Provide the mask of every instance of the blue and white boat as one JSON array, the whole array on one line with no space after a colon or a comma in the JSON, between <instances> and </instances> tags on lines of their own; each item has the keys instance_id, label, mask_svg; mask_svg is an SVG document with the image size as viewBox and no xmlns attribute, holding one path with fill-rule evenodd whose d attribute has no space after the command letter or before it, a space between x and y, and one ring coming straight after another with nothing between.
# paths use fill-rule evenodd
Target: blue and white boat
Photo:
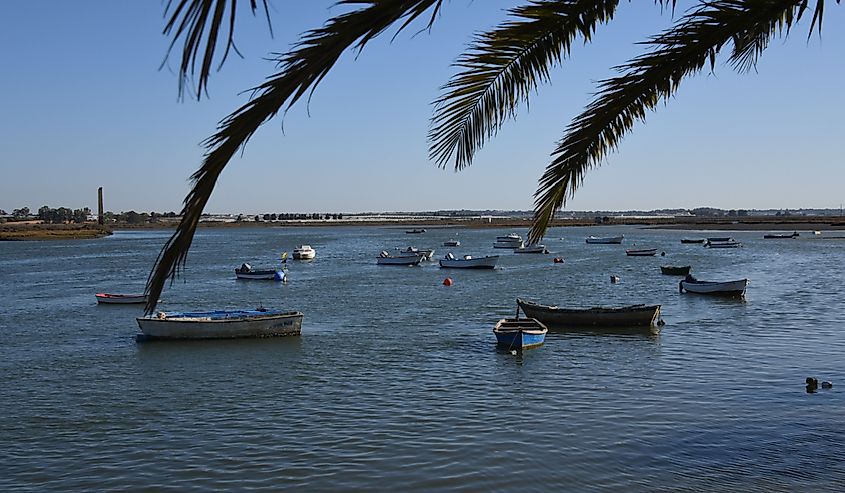
<instances>
[{"instance_id":1,"label":"blue and white boat","mask_svg":"<svg viewBox=\"0 0 845 493\"><path fill-rule=\"evenodd\" d=\"M509 349L528 349L542 345L548 331L547 327L537 320L532 318L506 318L498 321L493 330L499 346Z\"/></svg>"},{"instance_id":2,"label":"blue and white boat","mask_svg":"<svg viewBox=\"0 0 845 493\"><path fill-rule=\"evenodd\" d=\"M494 269L498 261L499 255L479 257L473 257L469 255L466 255L462 258L456 258L450 251L440 262L440 268L447 268L480 269Z\"/></svg>"},{"instance_id":3,"label":"blue and white boat","mask_svg":"<svg viewBox=\"0 0 845 493\"><path fill-rule=\"evenodd\" d=\"M214 339L249 338L300 335L303 316L302 312L269 310L260 308L253 310L224 310L197 312L160 312L154 315L135 318L143 335L138 335L138 340L177 339Z\"/></svg>"}]
</instances>

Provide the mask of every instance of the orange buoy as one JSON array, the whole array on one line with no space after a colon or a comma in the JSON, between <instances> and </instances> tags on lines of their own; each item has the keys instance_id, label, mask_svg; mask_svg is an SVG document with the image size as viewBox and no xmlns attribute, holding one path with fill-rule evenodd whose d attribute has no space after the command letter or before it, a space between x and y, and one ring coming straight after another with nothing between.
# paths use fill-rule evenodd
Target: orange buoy
<instances>
[{"instance_id":1,"label":"orange buoy","mask_svg":"<svg viewBox=\"0 0 845 493\"><path fill-rule=\"evenodd\" d=\"M451 286L453 283L452 279L448 277L444 279L443 284L445 286Z\"/></svg>"}]
</instances>

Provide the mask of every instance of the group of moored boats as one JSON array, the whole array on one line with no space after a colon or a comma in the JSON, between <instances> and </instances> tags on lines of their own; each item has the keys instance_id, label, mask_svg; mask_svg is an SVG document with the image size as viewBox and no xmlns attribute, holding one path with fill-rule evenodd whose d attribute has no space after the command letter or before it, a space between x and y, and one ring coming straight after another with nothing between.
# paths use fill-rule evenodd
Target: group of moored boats
<instances>
[{"instance_id":1,"label":"group of moored boats","mask_svg":"<svg viewBox=\"0 0 845 493\"><path fill-rule=\"evenodd\" d=\"M498 345L512 349L525 349L543 344L548 330L646 329L655 333L663 323L660 317L661 305L632 305L620 307L565 308L517 299L517 318L505 318L496 323L494 331ZM294 311L279 311L260 308L253 310L230 310L187 312L160 312L153 316L136 317L142 333L138 340L157 339L193 339L300 335L303 313ZM679 291L706 295L744 296L748 279L722 282L702 281L690 275L690 266L661 266L661 273L667 275L686 276L679 283ZM432 259L435 251L409 247L394 253L382 251L378 258L378 265L417 265L423 261ZM441 268L495 269L499 255L475 257L468 255L459 257L449 252L439 262ZM237 279L265 279L284 280L285 269L255 269L245 263L235 269ZM530 248L532 253L548 253L544 245L526 245L518 234L497 237L493 248L511 248L516 252ZM96 293L97 303L114 304L147 303L148 298L143 294L120 294ZM293 259L312 260L316 254L309 245L300 245L294 250ZM735 242L732 237L685 240L681 243L703 243L707 246ZM587 243L604 244L620 244L624 239L623 235L609 237L587 237ZM625 250L629 256L654 256L657 249ZM450 238L443 246L461 246L459 241ZM281 261L286 262L286 252ZM525 316L520 318L520 310Z\"/></svg>"},{"instance_id":2,"label":"group of moored boats","mask_svg":"<svg viewBox=\"0 0 845 493\"><path fill-rule=\"evenodd\" d=\"M155 316L136 317L137 322L142 333L138 336L138 340L171 339L209 339L282 336L300 334L303 313L294 311L278 311L259 308L254 310L225 310L198 312L158 312ZM286 277L286 270L273 268L257 269L244 262L240 267L235 268L236 279L247 280L267 280L284 281ZM145 304L149 299L146 294L130 294L96 293L97 304ZM297 260L312 260L317 256L315 251L310 245L299 245L293 251L293 258ZM288 254L284 252L281 256L281 262L286 263Z\"/></svg>"}]
</instances>

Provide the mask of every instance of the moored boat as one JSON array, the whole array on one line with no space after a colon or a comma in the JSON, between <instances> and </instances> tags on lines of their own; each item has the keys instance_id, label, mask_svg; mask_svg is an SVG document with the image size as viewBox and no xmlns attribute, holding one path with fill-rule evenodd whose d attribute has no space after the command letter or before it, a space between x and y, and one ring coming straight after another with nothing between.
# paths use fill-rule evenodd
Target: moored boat
<instances>
[{"instance_id":1,"label":"moored boat","mask_svg":"<svg viewBox=\"0 0 845 493\"><path fill-rule=\"evenodd\" d=\"M410 245L407 249L398 252L393 256L399 257L403 257L422 256L424 260L431 260L433 255L435 251L434 249L419 249Z\"/></svg>"},{"instance_id":2,"label":"moored boat","mask_svg":"<svg viewBox=\"0 0 845 493\"><path fill-rule=\"evenodd\" d=\"M523 240L519 234L512 233L505 236L498 236L495 241L493 247L498 248L514 249L519 248L523 246Z\"/></svg>"},{"instance_id":3,"label":"moored boat","mask_svg":"<svg viewBox=\"0 0 845 493\"><path fill-rule=\"evenodd\" d=\"M278 311L262 309L254 310L225 310L198 312L160 312L155 315L136 318L142 334L137 338L141 340L172 339L212 339L249 338L300 335L303 313L294 311Z\"/></svg>"},{"instance_id":4,"label":"moored boat","mask_svg":"<svg viewBox=\"0 0 845 493\"><path fill-rule=\"evenodd\" d=\"M459 241L455 239L449 239L443 243L443 246L450 247L457 247L461 245L460 241Z\"/></svg>"},{"instance_id":5,"label":"moored boat","mask_svg":"<svg viewBox=\"0 0 845 493\"><path fill-rule=\"evenodd\" d=\"M421 234L426 232L426 230L424 229L414 229L410 230L406 230L405 233L408 234Z\"/></svg>"},{"instance_id":6,"label":"moored boat","mask_svg":"<svg viewBox=\"0 0 845 493\"><path fill-rule=\"evenodd\" d=\"M456 258L450 251L440 262L440 268L454 268L477 269L494 269L498 261L499 257L498 255L479 257L473 257L469 255L466 255L462 258Z\"/></svg>"},{"instance_id":7,"label":"moored boat","mask_svg":"<svg viewBox=\"0 0 845 493\"><path fill-rule=\"evenodd\" d=\"M392 256L386 251L382 251L377 258L377 265L402 265L406 266L413 265L417 265L424 259L423 255L416 254L404 256Z\"/></svg>"},{"instance_id":8,"label":"moored boat","mask_svg":"<svg viewBox=\"0 0 845 493\"><path fill-rule=\"evenodd\" d=\"M660 305L632 305L615 308L595 307L585 309L563 308L555 306L543 305L517 298L518 307L528 317L536 319L551 329L582 329L640 327L655 327L662 323L660 319Z\"/></svg>"},{"instance_id":9,"label":"moored boat","mask_svg":"<svg viewBox=\"0 0 845 493\"><path fill-rule=\"evenodd\" d=\"M301 245L296 247L293 251L293 259L298 260L307 260L314 259L316 255L316 251L309 245Z\"/></svg>"},{"instance_id":10,"label":"moored boat","mask_svg":"<svg viewBox=\"0 0 845 493\"><path fill-rule=\"evenodd\" d=\"M498 321L493 330L499 346L509 349L528 349L542 345L548 330L542 323L535 319L531 318L506 318Z\"/></svg>"},{"instance_id":11,"label":"moored boat","mask_svg":"<svg viewBox=\"0 0 845 493\"><path fill-rule=\"evenodd\" d=\"M730 237L707 237L707 242L715 243L728 242L735 241L734 238Z\"/></svg>"},{"instance_id":12,"label":"moored boat","mask_svg":"<svg viewBox=\"0 0 845 493\"><path fill-rule=\"evenodd\" d=\"M660 266L661 273L665 275L681 275L685 276L688 275L691 268L691 266Z\"/></svg>"},{"instance_id":13,"label":"moored boat","mask_svg":"<svg viewBox=\"0 0 845 493\"><path fill-rule=\"evenodd\" d=\"M699 294L742 297L745 295L748 279L743 279L723 282L703 281L698 280L689 274L685 279L679 282L679 291L682 293L687 292Z\"/></svg>"},{"instance_id":14,"label":"moored boat","mask_svg":"<svg viewBox=\"0 0 845 493\"><path fill-rule=\"evenodd\" d=\"M709 239L704 245L705 247L714 248L737 248L742 247L742 243L738 242L732 238L728 238L723 241L712 241Z\"/></svg>"},{"instance_id":15,"label":"moored boat","mask_svg":"<svg viewBox=\"0 0 845 493\"><path fill-rule=\"evenodd\" d=\"M95 296L99 304L139 304L147 302L148 298L145 294L123 294L101 293L96 293Z\"/></svg>"},{"instance_id":16,"label":"moored boat","mask_svg":"<svg viewBox=\"0 0 845 493\"><path fill-rule=\"evenodd\" d=\"M657 249L630 249L626 251L626 256L655 256L657 252Z\"/></svg>"},{"instance_id":17,"label":"moored boat","mask_svg":"<svg viewBox=\"0 0 845 493\"><path fill-rule=\"evenodd\" d=\"M689 238L684 238L679 241L683 244L700 244L705 242L706 240L702 238L691 239Z\"/></svg>"},{"instance_id":18,"label":"moored boat","mask_svg":"<svg viewBox=\"0 0 845 493\"><path fill-rule=\"evenodd\" d=\"M532 253L545 254L549 253L544 244L531 244L529 245L524 245L514 249L514 253Z\"/></svg>"},{"instance_id":19,"label":"moored boat","mask_svg":"<svg viewBox=\"0 0 845 493\"><path fill-rule=\"evenodd\" d=\"M796 231L790 234L778 234L774 233L770 234L766 234L762 237L765 239L794 239L800 237L800 234Z\"/></svg>"},{"instance_id":20,"label":"moored boat","mask_svg":"<svg viewBox=\"0 0 845 493\"><path fill-rule=\"evenodd\" d=\"M615 236L611 237L597 237L591 235L586 238L586 243L591 244L621 244L624 239L624 235Z\"/></svg>"},{"instance_id":21,"label":"moored boat","mask_svg":"<svg viewBox=\"0 0 845 493\"><path fill-rule=\"evenodd\" d=\"M264 280L283 281L285 278L285 272L281 270L271 269L253 269L251 265L247 263L243 263L241 266L235 269L236 278L244 280Z\"/></svg>"}]
</instances>

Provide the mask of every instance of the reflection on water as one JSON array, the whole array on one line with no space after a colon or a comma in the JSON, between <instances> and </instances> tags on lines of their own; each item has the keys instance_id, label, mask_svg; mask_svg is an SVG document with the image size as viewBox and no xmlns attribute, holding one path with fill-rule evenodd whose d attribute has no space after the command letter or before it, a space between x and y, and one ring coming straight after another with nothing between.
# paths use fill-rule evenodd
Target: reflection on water
<instances>
[{"instance_id":1,"label":"reflection on water","mask_svg":"<svg viewBox=\"0 0 845 493\"><path fill-rule=\"evenodd\" d=\"M126 232L98 241L1 243L0 298L0 437L0 491L141 490L349 490L402 488L412 491L840 491L845 480L842 368L843 285L828 281L845 260L845 243L804 240L765 242L759 233L732 233L743 249L712 250L678 241L689 234L617 227L551 230L546 243L550 255L516 255L491 249L494 238L511 230L437 229L408 238L402 228L340 228L202 229L190 253L186 276L163 293L161 308L169 311L264 307L304 311L302 337L254 340L135 343L137 306L97 306L93 293L139 291L169 231ZM665 324L657 335L646 331L549 331L543 346L515 353L498 349L491 329L498 319L514 315L517 296L571 308L660 303ZM461 247L447 249L458 255L501 254L495 271L441 271L434 261L411 269L376 266L378 251L411 246L436 249L435 259L447 253L441 242L460 237ZM677 293L677 279L659 273L662 264L691 265L693 276L703 280L750 279L746 301ZM282 252L306 242L318 251L312 262L288 262L289 283L236 282L232 269L243 262L272 265ZM667 252L665 257L626 257L624 250L638 244ZM624 245L586 245L583 237L624 234ZM807 394L806 376L834 382L834 387Z\"/></svg>"}]
</instances>

